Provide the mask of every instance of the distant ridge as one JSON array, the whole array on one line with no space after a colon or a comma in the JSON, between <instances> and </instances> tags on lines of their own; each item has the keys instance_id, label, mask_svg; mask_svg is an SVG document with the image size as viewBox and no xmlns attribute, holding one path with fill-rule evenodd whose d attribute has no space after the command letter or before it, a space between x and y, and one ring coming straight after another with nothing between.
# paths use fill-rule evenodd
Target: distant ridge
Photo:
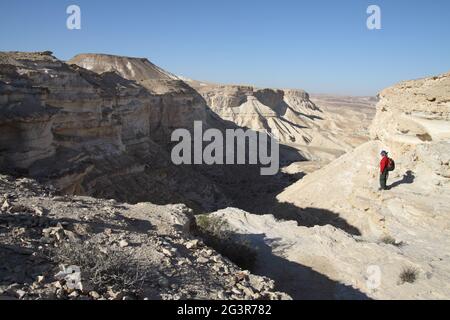
<instances>
[{"instance_id":1,"label":"distant ridge","mask_svg":"<svg viewBox=\"0 0 450 320\"><path fill-rule=\"evenodd\" d=\"M75 64L91 71L99 73L114 71L118 73L123 77L129 80L141 81L150 79L157 80L179 80L179 78L173 74L155 65L146 58L125 57L106 54L79 54L67 62L70 64Z\"/></svg>"}]
</instances>

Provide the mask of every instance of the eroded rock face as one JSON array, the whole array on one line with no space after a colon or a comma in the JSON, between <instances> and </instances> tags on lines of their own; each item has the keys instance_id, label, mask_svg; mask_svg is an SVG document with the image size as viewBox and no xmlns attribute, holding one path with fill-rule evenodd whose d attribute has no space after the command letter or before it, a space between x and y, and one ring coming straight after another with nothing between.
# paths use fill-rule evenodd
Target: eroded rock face
<instances>
[{"instance_id":1,"label":"eroded rock face","mask_svg":"<svg viewBox=\"0 0 450 320\"><path fill-rule=\"evenodd\" d=\"M104 153L119 153L140 144L139 137L148 139L149 133L149 109L152 102L150 95L141 87L114 74L105 74L101 77L94 73L78 68L72 68L48 54L37 54L15 53L13 54L2 54L4 60L7 55L10 63L6 66L14 69L16 73L28 83L29 94L34 94L36 87L41 88L47 93L39 98L42 104L58 108L58 112L54 112L51 125L53 137L48 133L49 143L57 147L91 151L106 146ZM18 92L9 87L12 96L16 95L16 100L21 103L20 109L10 101L5 101L9 106L2 107L3 112L9 108L16 113L21 113L30 119L51 121L49 117L43 119L33 110L37 107L23 97L17 97ZM18 80L13 80L10 86ZM9 90L6 85L4 90Z\"/></svg>"},{"instance_id":2,"label":"eroded rock face","mask_svg":"<svg viewBox=\"0 0 450 320\"><path fill-rule=\"evenodd\" d=\"M395 142L411 144L419 144L425 142L433 142L446 141L450 140L450 73L438 76L419 80L407 81L382 91L380 95L381 100L377 109L377 115L373 123L371 130L372 138Z\"/></svg>"},{"instance_id":3,"label":"eroded rock face","mask_svg":"<svg viewBox=\"0 0 450 320\"><path fill-rule=\"evenodd\" d=\"M368 108L349 108L341 103L338 109L321 108L322 101L317 105L311 100L309 94L302 90L259 89L251 86L227 85L218 85L191 80L187 82L202 95L211 109L223 118L244 127L259 131L276 134L281 143L295 149L304 159L316 161L328 162L368 140L368 131L359 129L368 127L374 113L373 101Z\"/></svg>"},{"instance_id":4,"label":"eroded rock face","mask_svg":"<svg viewBox=\"0 0 450 320\"><path fill-rule=\"evenodd\" d=\"M55 151L51 130L54 114L58 111L45 103L49 91L41 87L33 87L30 81L25 77L18 75L16 66L5 64L0 64L2 76L0 80L0 104L3 106L0 109L0 166L7 168L26 168L37 160L52 156ZM0 55L0 63L4 62Z\"/></svg>"},{"instance_id":5,"label":"eroded rock face","mask_svg":"<svg viewBox=\"0 0 450 320\"><path fill-rule=\"evenodd\" d=\"M240 126L251 128L258 131L271 132L275 130L279 131L279 138L281 143L296 142L300 137L301 141L308 140L307 134L307 130L301 130L301 124L305 125L307 115L318 116L320 112L309 99L308 95L302 91L292 91L285 92L281 90L265 89L259 89L248 86L242 86L212 85L196 85L195 87L205 99L211 108L224 119L232 121ZM298 116L299 112L304 112L305 120ZM291 106L285 101L296 101ZM288 122L293 121L293 124Z\"/></svg>"},{"instance_id":6,"label":"eroded rock face","mask_svg":"<svg viewBox=\"0 0 450 320\"><path fill-rule=\"evenodd\" d=\"M159 203L186 202L194 207L215 206L226 200L215 185L201 175L187 168L178 168L172 165L165 141L169 140L173 129L186 126L195 119L204 117L205 105L183 91L193 90L185 86L171 84L168 94L154 94L137 82L127 79L108 69L101 75L75 65L68 65L53 57L50 52L38 53L15 53L0 53L0 113L1 148L0 164L3 171L27 175L53 183L62 192L73 194L85 194L134 202L153 200ZM203 186L199 192L191 192L199 186ZM142 68L150 63L143 62ZM160 81L181 81L163 79Z\"/></svg>"},{"instance_id":7,"label":"eroded rock face","mask_svg":"<svg viewBox=\"0 0 450 320\"><path fill-rule=\"evenodd\" d=\"M67 63L76 65L99 74L107 72L115 72L124 78L137 83L143 87L153 96L154 100L151 108L148 109L149 115L144 118L149 119L149 129L152 134L153 139L159 142L165 143L169 142L168 138L174 129L181 128L192 128L194 121L201 121L208 126L208 108L205 102L199 94L176 76L158 67L146 59L140 58L133 58L100 54L79 54L72 59Z\"/></svg>"}]
</instances>

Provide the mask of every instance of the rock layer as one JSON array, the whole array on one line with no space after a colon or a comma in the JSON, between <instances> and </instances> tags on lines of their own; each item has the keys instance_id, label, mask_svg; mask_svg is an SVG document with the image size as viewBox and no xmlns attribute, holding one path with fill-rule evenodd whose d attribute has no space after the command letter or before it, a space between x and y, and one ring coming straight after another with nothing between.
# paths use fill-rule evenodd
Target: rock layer
<instances>
[{"instance_id":1,"label":"rock layer","mask_svg":"<svg viewBox=\"0 0 450 320\"><path fill-rule=\"evenodd\" d=\"M184 82L177 77L151 63L146 59L124 57L100 54L79 54L72 59L67 63L76 65L99 74L103 74L106 72L113 72L128 80L136 82L147 90L156 100L149 109L149 128L153 138L160 142L167 143L170 136L173 130L179 128L192 128L194 121L202 121L207 127L209 122L209 109L200 95Z\"/></svg>"},{"instance_id":2,"label":"rock layer","mask_svg":"<svg viewBox=\"0 0 450 320\"><path fill-rule=\"evenodd\" d=\"M339 108L329 109L326 105L322 106L322 100L318 100L319 104L315 104L310 98L309 94L302 90L259 89L251 86L227 85L218 85L191 80L187 82L202 95L211 109L224 119L231 121L240 126L277 135L280 142L298 151L305 160L328 162L368 140L367 128L374 113L373 101L367 99L368 107L364 108L360 102L356 108L349 108L343 103L339 103Z\"/></svg>"},{"instance_id":3,"label":"rock layer","mask_svg":"<svg viewBox=\"0 0 450 320\"><path fill-rule=\"evenodd\" d=\"M186 168L180 168L173 166L165 144L160 142L169 140L171 130L188 123L198 117L188 95L173 93L163 96L151 93L137 82L123 78L115 72L95 73L75 65L70 66L56 59L49 52L39 53L15 53L0 53L1 75L0 81L2 137L0 143L2 169L12 173L29 175L44 181L50 181L60 190L66 193L85 194L134 202L150 200L160 203L179 200L197 207L216 206L226 199L214 184L200 174ZM174 116L179 110L171 110L171 103L179 104L191 118L187 117L181 122L176 120L184 114ZM199 187L199 192L191 192Z\"/></svg>"},{"instance_id":4,"label":"rock layer","mask_svg":"<svg viewBox=\"0 0 450 320\"><path fill-rule=\"evenodd\" d=\"M377 109L377 116L372 126L371 131L372 138L392 142L396 142L408 144L420 144L424 142L429 142L450 141L450 74L447 73L436 77L404 82L381 92L380 96L381 100Z\"/></svg>"}]
</instances>

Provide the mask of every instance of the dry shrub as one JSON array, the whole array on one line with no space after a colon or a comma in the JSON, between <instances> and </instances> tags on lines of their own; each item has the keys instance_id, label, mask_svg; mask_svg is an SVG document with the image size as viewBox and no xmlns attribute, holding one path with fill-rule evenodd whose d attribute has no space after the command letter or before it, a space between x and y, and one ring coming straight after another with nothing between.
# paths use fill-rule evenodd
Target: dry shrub
<instances>
[{"instance_id":1,"label":"dry shrub","mask_svg":"<svg viewBox=\"0 0 450 320\"><path fill-rule=\"evenodd\" d=\"M149 267L142 264L130 254L117 250L113 250L106 253L100 249L98 245L85 242L67 242L52 251L52 260L60 264L67 266L78 266L81 270L82 283L87 281L97 292L105 292L110 288L115 291L124 291L132 293L136 293L140 292L149 276Z\"/></svg>"}]
</instances>

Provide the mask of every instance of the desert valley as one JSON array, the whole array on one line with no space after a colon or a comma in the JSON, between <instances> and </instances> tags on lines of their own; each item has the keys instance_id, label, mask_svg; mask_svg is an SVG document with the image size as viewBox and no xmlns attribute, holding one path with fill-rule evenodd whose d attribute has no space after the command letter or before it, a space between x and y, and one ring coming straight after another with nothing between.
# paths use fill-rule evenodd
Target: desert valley
<instances>
[{"instance_id":1,"label":"desert valley","mask_svg":"<svg viewBox=\"0 0 450 320\"><path fill-rule=\"evenodd\" d=\"M233 299L237 300L280 299L450 299L450 73L402 82L385 89L376 97L359 97L309 93L299 89L260 88L248 85L220 84L178 76L155 65L147 59L99 54L79 54L66 62L47 52L0 52L0 299ZM280 169L274 176L261 175L259 165L176 165L171 161L172 132L177 129L193 130L195 121L202 123L205 129L247 129L268 134L278 132ZM387 150L397 164L389 179L390 191L378 191L380 150ZM80 266L81 277L73 288L63 268Z\"/></svg>"}]
</instances>

